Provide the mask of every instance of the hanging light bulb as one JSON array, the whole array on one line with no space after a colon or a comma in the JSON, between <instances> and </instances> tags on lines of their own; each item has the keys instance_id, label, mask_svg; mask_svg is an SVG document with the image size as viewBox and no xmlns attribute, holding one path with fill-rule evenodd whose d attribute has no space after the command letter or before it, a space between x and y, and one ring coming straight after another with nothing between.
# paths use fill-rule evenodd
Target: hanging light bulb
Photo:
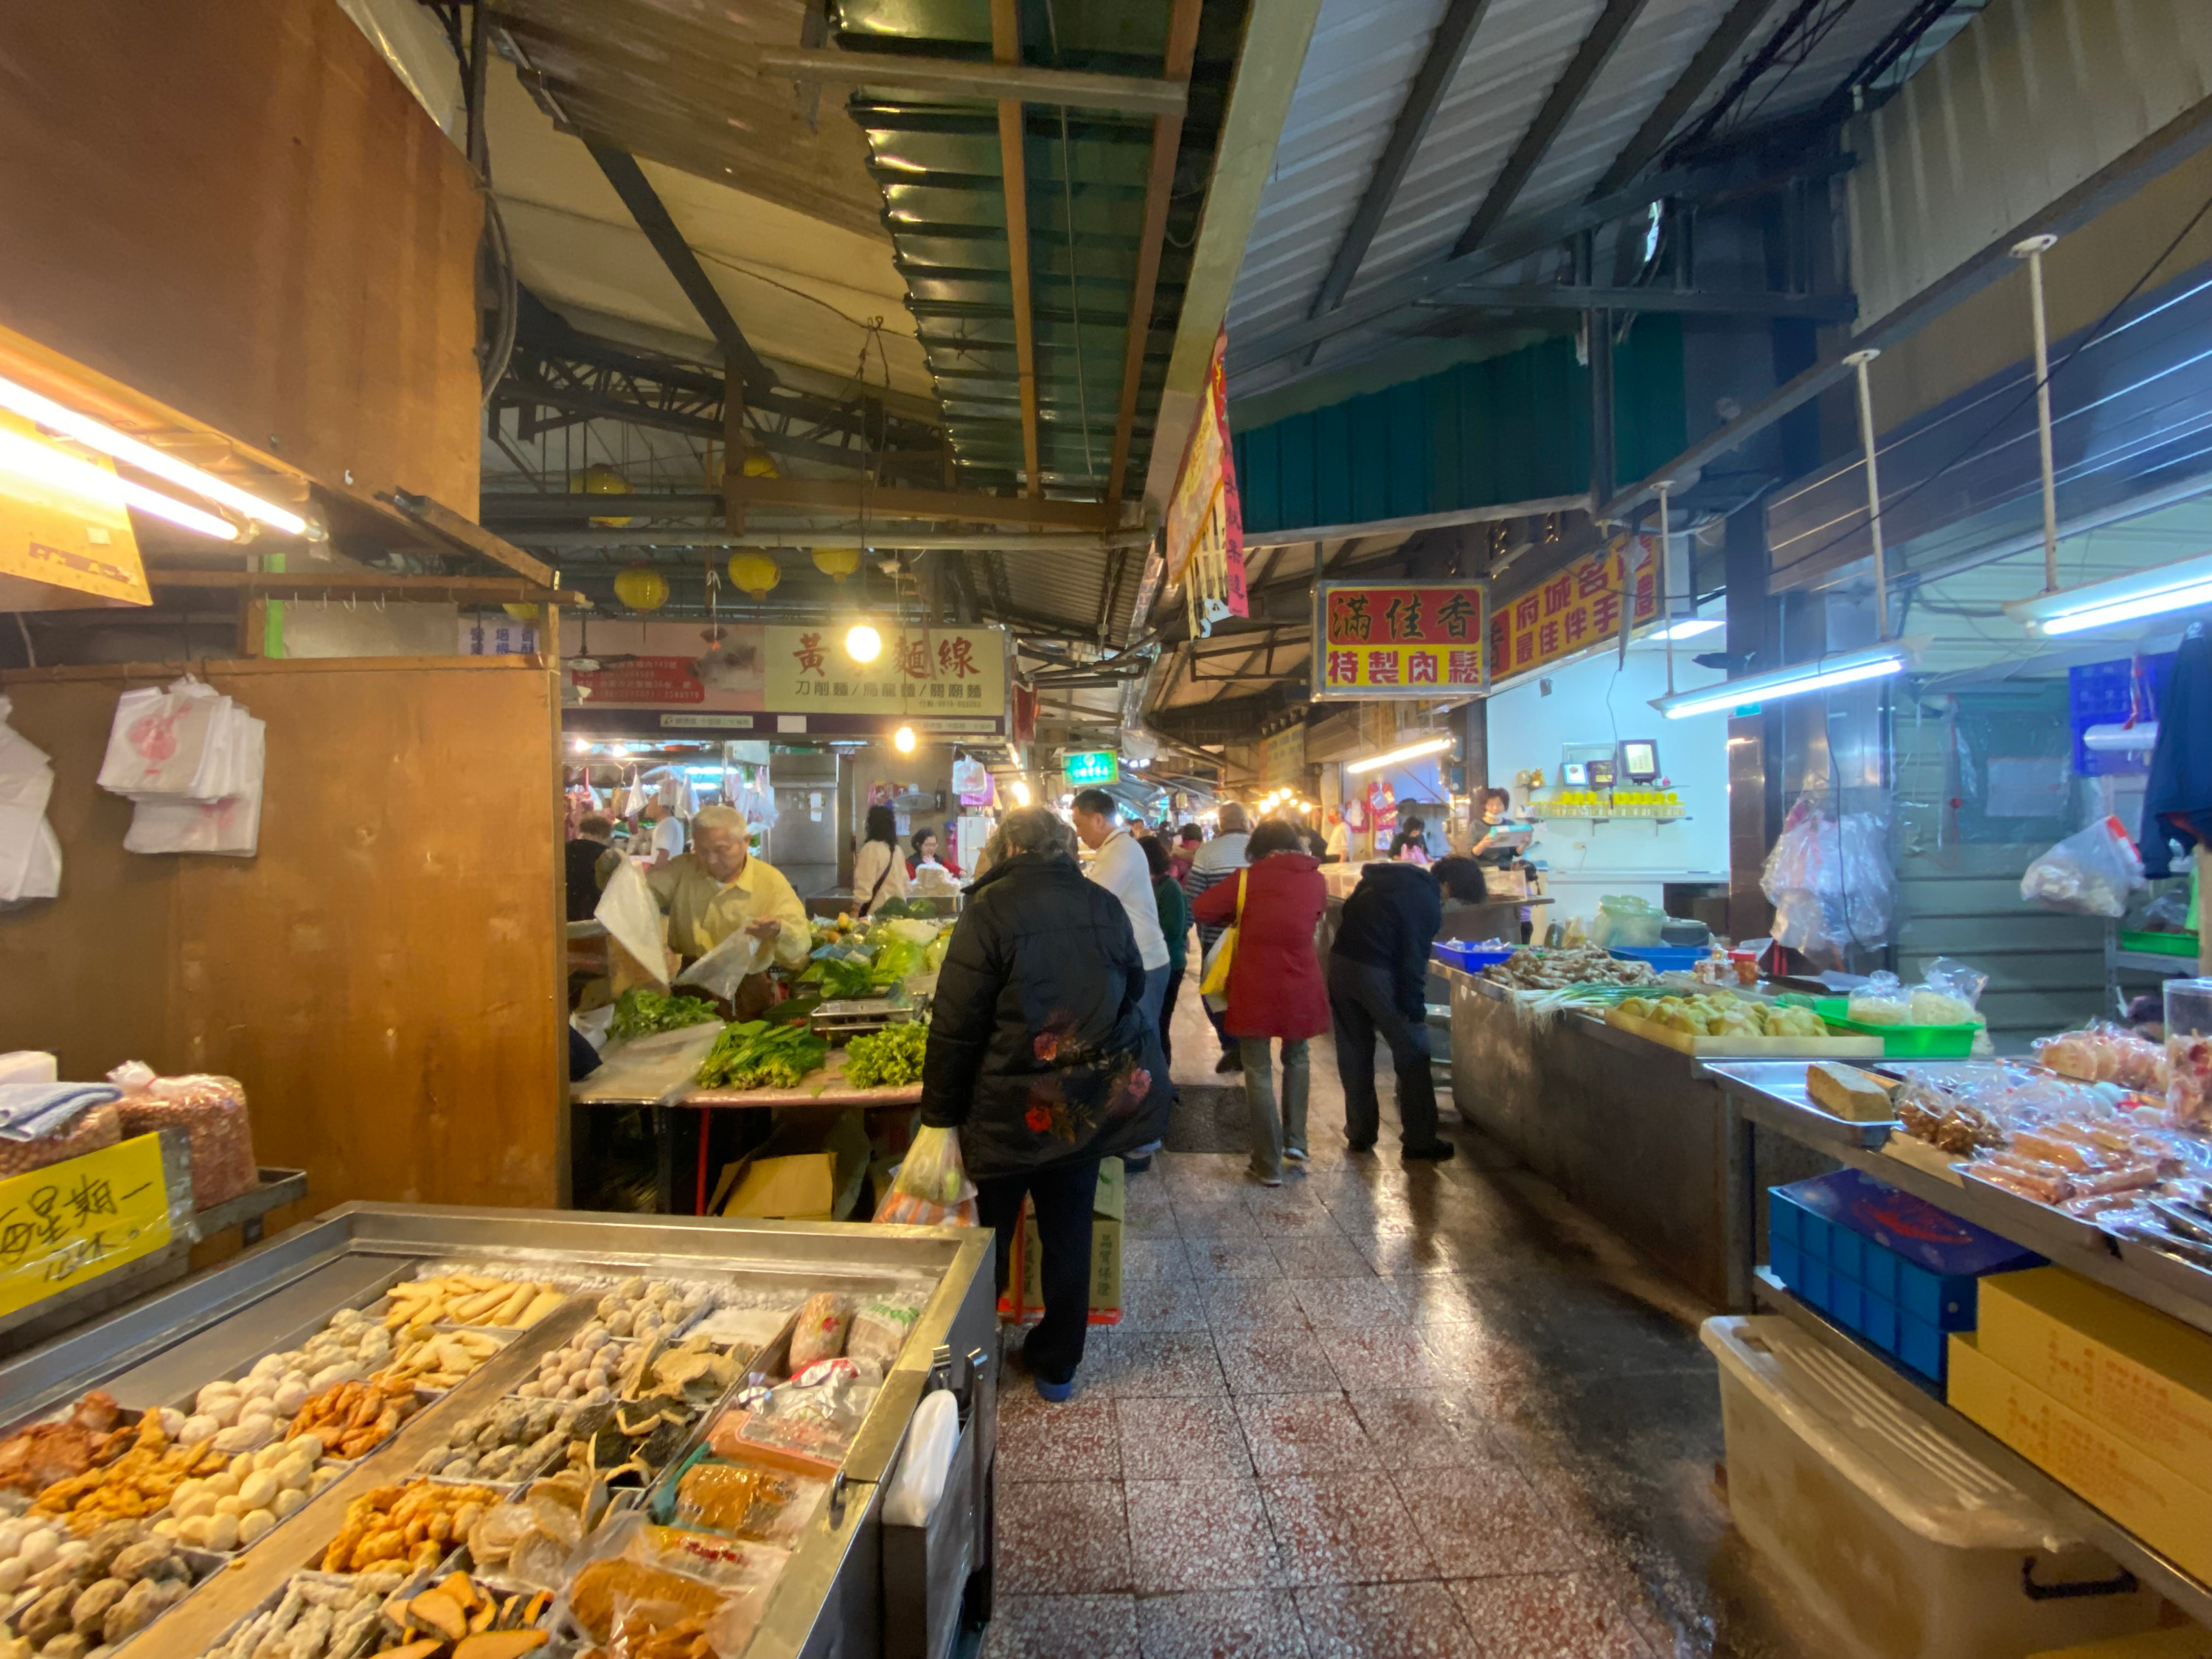
<instances>
[{"instance_id":1,"label":"hanging light bulb","mask_svg":"<svg viewBox=\"0 0 2212 1659\"><path fill-rule=\"evenodd\" d=\"M852 625L845 636L845 647L848 655L856 662L865 665L874 662L882 652L882 641L878 631L872 625L863 623Z\"/></svg>"},{"instance_id":2,"label":"hanging light bulb","mask_svg":"<svg viewBox=\"0 0 2212 1659\"><path fill-rule=\"evenodd\" d=\"M902 754L911 754L916 747L916 736L911 726L902 726L896 730L893 738L894 747Z\"/></svg>"},{"instance_id":3,"label":"hanging light bulb","mask_svg":"<svg viewBox=\"0 0 2212 1659\"><path fill-rule=\"evenodd\" d=\"M1010 790L1018 806L1026 808L1031 804L1031 795L1030 788L1025 781L1016 779L1010 783Z\"/></svg>"}]
</instances>

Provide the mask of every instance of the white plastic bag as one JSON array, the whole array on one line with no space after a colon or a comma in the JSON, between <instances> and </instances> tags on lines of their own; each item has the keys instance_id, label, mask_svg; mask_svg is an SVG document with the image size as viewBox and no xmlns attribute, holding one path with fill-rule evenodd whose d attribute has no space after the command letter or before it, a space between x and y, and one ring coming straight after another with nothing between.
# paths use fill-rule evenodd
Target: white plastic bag
<instances>
[{"instance_id":1,"label":"white plastic bag","mask_svg":"<svg viewBox=\"0 0 2212 1659\"><path fill-rule=\"evenodd\" d=\"M668 985L665 939L660 910L644 872L632 859L620 859L603 892L593 915L606 927L611 936L665 989Z\"/></svg>"},{"instance_id":2,"label":"white plastic bag","mask_svg":"<svg viewBox=\"0 0 2212 1659\"><path fill-rule=\"evenodd\" d=\"M752 975L765 970L773 957L773 940L756 939L741 929L725 938L676 977L675 985L697 987L713 997L726 1001L732 999L742 982Z\"/></svg>"},{"instance_id":3,"label":"white plastic bag","mask_svg":"<svg viewBox=\"0 0 2212 1659\"><path fill-rule=\"evenodd\" d=\"M959 1433L957 1401L951 1391L941 1389L926 1396L915 1412L902 1457L887 1491L881 1515L887 1524L908 1527L926 1526L947 1484Z\"/></svg>"},{"instance_id":4,"label":"white plastic bag","mask_svg":"<svg viewBox=\"0 0 2212 1659\"><path fill-rule=\"evenodd\" d=\"M1761 889L1775 908L1774 937L1783 945L1837 963L1850 946L1875 950L1888 942L1895 898L1895 881L1887 846L1888 824L1886 814L1875 811L1844 813L1840 818L1825 814L1808 796L1795 804L1762 873Z\"/></svg>"},{"instance_id":5,"label":"white plastic bag","mask_svg":"<svg viewBox=\"0 0 2212 1659\"><path fill-rule=\"evenodd\" d=\"M251 857L257 854L265 763L265 723L239 710L224 722L232 729L224 737L223 787L231 792L214 799L142 799L135 803L131 826L124 837L125 850L140 854L192 854Z\"/></svg>"},{"instance_id":6,"label":"white plastic bag","mask_svg":"<svg viewBox=\"0 0 2212 1659\"><path fill-rule=\"evenodd\" d=\"M2130 894L2148 885L2136 848L2117 817L2106 817L2058 842L2028 866L2020 888L2022 899L2063 913L2118 919L2124 915Z\"/></svg>"},{"instance_id":7,"label":"white plastic bag","mask_svg":"<svg viewBox=\"0 0 2212 1659\"><path fill-rule=\"evenodd\" d=\"M215 781L209 764L218 719L229 700L189 675L164 688L127 691L119 697L98 781L100 787L131 797L208 797L207 789Z\"/></svg>"}]
</instances>

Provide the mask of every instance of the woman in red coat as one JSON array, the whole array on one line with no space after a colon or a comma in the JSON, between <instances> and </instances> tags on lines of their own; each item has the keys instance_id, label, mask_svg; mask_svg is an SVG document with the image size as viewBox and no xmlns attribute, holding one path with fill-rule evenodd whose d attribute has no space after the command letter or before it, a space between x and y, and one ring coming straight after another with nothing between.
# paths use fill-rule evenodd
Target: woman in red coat
<instances>
[{"instance_id":1,"label":"woman in red coat","mask_svg":"<svg viewBox=\"0 0 2212 1659\"><path fill-rule=\"evenodd\" d=\"M1227 1033L1239 1039L1252 1127L1251 1178L1265 1186L1279 1186L1283 1158L1305 1162L1309 1039L1329 1030L1329 1009L1316 951L1316 932L1326 901L1317 860L1306 851L1294 825L1268 819L1252 833L1246 852L1249 866L1240 880L1221 879L1192 902L1193 919L1203 924L1238 925L1223 1024ZM1281 1041L1282 1106L1278 1116L1273 1087L1271 1038Z\"/></svg>"}]
</instances>

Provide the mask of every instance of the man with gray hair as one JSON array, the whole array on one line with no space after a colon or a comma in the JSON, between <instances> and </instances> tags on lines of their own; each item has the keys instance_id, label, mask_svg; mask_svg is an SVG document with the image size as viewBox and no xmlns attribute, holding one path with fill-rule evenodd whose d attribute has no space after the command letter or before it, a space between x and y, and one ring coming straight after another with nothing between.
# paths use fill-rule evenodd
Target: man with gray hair
<instances>
[{"instance_id":1,"label":"man with gray hair","mask_svg":"<svg viewBox=\"0 0 2212 1659\"><path fill-rule=\"evenodd\" d=\"M1182 884L1193 904L1207 890L1244 867L1251 823L1246 807L1232 800L1219 806L1216 834L1199 848ZM1224 1051L1214 1069L1219 1073L1242 1070L1241 1044L1225 1032L1221 1012L1202 1003ZM1211 952L1227 927L1201 925L1197 928L1202 961Z\"/></svg>"},{"instance_id":2,"label":"man with gray hair","mask_svg":"<svg viewBox=\"0 0 2212 1659\"><path fill-rule=\"evenodd\" d=\"M978 1188L979 1221L996 1231L1000 1286L1006 1287L1011 1246L1025 1198L1033 1205L1040 1236L1044 1314L1022 1349L1040 1395L1054 1402L1069 1397L1087 1336L1093 1204L1101 1161L1160 1139L1169 1093L1157 1033L1144 1015L1146 971L1124 906L1112 893L1086 879L1066 846L1066 826L1042 807L1009 811L995 837L1005 854L974 883L949 940L933 1004L923 1066L921 1122L959 1130L963 1162Z\"/></svg>"},{"instance_id":3,"label":"man with gray hair","mask_svg":"<svg viewBox=\"0 0 2212 1659\"><path fill-rule=\"evenodd\" d=\"M682 956L696 959L738 930L772 942L775 958L788 967L799 967L811 953L811 934L804 907L787 878L778 871L750 854L748 822L742 811L718 804L702 810L692 821L692 848L652 869L647 883L669 917L668 945Z\"/></svg>"}]
</instances>

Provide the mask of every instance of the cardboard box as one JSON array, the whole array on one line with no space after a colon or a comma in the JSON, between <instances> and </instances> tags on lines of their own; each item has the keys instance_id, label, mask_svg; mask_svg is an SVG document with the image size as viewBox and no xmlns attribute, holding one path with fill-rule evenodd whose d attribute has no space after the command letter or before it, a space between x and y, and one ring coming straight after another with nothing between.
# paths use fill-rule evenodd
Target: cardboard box
<instances>
[{"instance_id":1,"label":"cardboard box","mask_svg":"<svg viewBox=\"0 0 2212 1659\"><path fill-rule=\"evenodd\" d=\"M844 1219L850 1216L867 1172L870 1150L862 1116L856 1110L826 1118L818 1113L793 1115L782 1121L758 1152L724 1166L708 1211L730 1217L819 1220Z\"/></svg>"},{"instance_id":2,"label":"cardboard box","mask_svg":"<svg viewBox=\"0 0 2212 1659\"><path fill-rule=\"evenodd\" d=\"M2212 1337L2125 1295L2055 1267L1988 1278L1983 1282L1980 1346L1985 1356L2207 1491L2212 1491Z\"/></svg>"},{"instance_id":3,"label":"cardboard box","mask_svg":"<svg viewBox=\"0 0 2212 1659\"><path fill-rule=\"evenodd\" d=\"M1954 1334L1950 1340L1948 1398L1953 1407L2100 1510L2200 1578L2212 1577L2212 1494L1991 1359L1981 1349L1977 1334Z\"/></svg>"},{"instance_id":4,"label":"cardboard box","mask_svg":"<svg viewBox=\"0 0 2212 1659\"><path fill-rule=\"evenodd\" d=\"M2027 1656L2027 1659L2212 1659L2212 1631L2192 1625L2147 1632Z\"/></svg>"},{"instance_id":5,"label":"cardboard box","mask_svg":"<svg viewBox=\"0 0 2212 1659\"><path fill-rule=\"evenodd\" d=\"M1116 1324L1121 1316L1122 1237L1126 1195L1123 1164L1118 1157L1103 1159L1093 1206L1090 1321L1093 1324ZM1014 1245L1008 1276L1013 1294L1000 1297L1000 1316L1020 1322L1032 1322L1042 1316L1041 1243L1031 1206L1024 1202L1021 1232Z\"/></svg>"}]
</instances>

